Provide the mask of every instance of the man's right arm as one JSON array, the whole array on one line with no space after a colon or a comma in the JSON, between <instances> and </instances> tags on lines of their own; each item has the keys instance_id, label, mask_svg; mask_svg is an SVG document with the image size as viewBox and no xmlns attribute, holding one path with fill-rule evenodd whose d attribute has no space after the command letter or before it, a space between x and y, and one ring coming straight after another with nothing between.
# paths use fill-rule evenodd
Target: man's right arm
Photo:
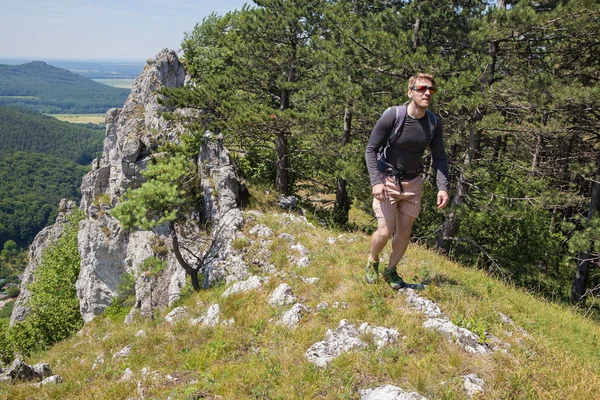
<instances>
[{"instance_id":1,"label":"man's right arm","mask_svg":"<svg viewBox=\"0 0 600 400\"><path fill-rule=\"evenodd\" d=\"M368 143L366 147L365 155L366 163L370 178L370 182L373 189L373 194L377 199L375 186L384 182L384 175L378 170L377 161L377 155L380 149L386 145L389 135L393 129L396 117L394 107L389 107L382 115L379 119L372 132ZM379 190L378 187L378 193L383 193L383 189Z\"/></svg>"}]
</instances>

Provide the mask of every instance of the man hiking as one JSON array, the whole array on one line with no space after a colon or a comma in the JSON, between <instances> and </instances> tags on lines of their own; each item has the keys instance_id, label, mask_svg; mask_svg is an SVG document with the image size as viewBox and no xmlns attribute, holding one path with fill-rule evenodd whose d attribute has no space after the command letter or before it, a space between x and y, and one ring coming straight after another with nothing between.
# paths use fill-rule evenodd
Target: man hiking
<instances>
[{"instance_id":1,"label":"man hiking","mask_svg":"<svg viewBox=\"0 0 600 400\"><path fill-rule=\"evenodd\" d=\"M392 238L392 248L387 267L383 272L383 278L396 290L408 286L397 273L396 267L406 251L413 224L420 211L423 166L422 158L427 146L431 149L434 167L436 171L436 183L438 188L437 201L438 210L444 208L448 203L448 170L446 153L444 148L441 122L428 108L436 91L435 80L432 75L420 73L408 79L408 95L410 102L406 105L388 108L381 116L372 132L366 148L366 162L369 173L373 196L373 209L378 222L378 227L371 240L370 253L365 272L367 283L374 283L378 280L379 256L390 238Z\"/></svg>"}]
</instances>

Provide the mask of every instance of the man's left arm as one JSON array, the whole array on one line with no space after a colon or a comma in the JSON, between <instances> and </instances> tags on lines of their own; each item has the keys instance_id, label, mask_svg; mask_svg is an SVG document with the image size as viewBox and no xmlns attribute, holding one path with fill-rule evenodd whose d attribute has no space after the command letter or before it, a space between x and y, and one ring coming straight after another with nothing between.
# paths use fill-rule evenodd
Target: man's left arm
<instances>
[{"instance_id":1,"label":"man's left arm","mask_svg":"<svg viewBox=\"0 0 600 400\"><path fill-rule=\"evenodd\" d=\"M438 189L437 200L436 204L438 209L444 208L449 203L449 195L448 184L449 180L448 175L448 166L447 157L443 141L442 128L441 122L438 117L438 123L432 140L430 144L434 168L436 171L436 184Z\"/></svg>"}]
</instances>

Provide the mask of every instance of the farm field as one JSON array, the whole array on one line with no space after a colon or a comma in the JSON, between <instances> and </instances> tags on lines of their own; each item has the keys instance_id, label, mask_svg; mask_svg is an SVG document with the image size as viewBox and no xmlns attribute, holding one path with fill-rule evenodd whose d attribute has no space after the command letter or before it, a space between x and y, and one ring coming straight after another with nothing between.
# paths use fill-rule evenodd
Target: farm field
<instances>
[{"instance_id":1,"label":"farm field","mask_svg":"<svg viewBox=\"0 0 600 400\"><path fill-rule=\"evenodd\" d=\"M87 123L91 123L95 124L104 123L105 119L105 114L46 114L53 117L59 120L74 123L80 123L84 124Z\"/></svg>"},{"instance_id":2,"label":"farm field","mask_svg":"<svg viewBox=\"0 0 600 400\"><path fill-rule=\"evenodd\" d=\"M119 88L124 88L131 89L134 81L136 79L128 78L116 78L112 79L92 79L95 81L102 84Z\"/></svg>"},{"instance_id":3,"label":"farm field","mask_svg":"<svg viewBox=\"0 0 600 400\"><path fill-rule=\"evenodd\" d=\"M39 100L39 97L35 96L0 96L0 99L26 99Z\"/></svg>"}]
</instances>

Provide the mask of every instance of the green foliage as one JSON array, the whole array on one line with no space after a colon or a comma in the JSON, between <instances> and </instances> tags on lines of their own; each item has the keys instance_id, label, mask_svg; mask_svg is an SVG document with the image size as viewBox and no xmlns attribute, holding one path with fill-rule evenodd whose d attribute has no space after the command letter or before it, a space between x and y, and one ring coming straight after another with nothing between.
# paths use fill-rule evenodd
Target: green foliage
<instances>
[{"instance_id":1,"label":"green foliage","mask_svg":"<svg viewBox=\"0 0 600 400\"><path fill-rule=\"evenodd\" d=\"M17 152L0 158L0 243L10 239L24 246L30 242L43 227L55 220L59 202L63 198L75 200L80 196L79 189L83 175L88 172L88 168L55 156L38 153Z\"/></svg>"},{"instance_id":2,"label":"green foliage","mask_svg":"<svg viewBox=\"0 0 600 400\"><path fill-rule=\"evenodd\" d=\"M0 107L0 195L0 243L11 240L25 247L45 225L54 221L60 199L65 198L75 200L80 197L79 189L82 176L90 170L82 165L90 163L102 149L103 133L28 111L7 107Z\"/></svg>"},{"instance_id":3,"label":"green foliage","mask_svg":"<svg viewBox=\"0 0 600 400\"><path fill-rule=\"evenodd\" d=\"M162 272L166 267L166 261L160 259L155 257L149 257L145 259L140 268L140 272L145 275L152 277Z\"/></svg>"},{"instance_id":4,"label":"green foliage","mask_svg":"<svg viewBox=\"0 0 600 400\"><path fill-rule=\"evenodd\" d=\"M79 114L98 113L104 113L109 109L115 107L121 107L129 94L130 90L103 85L64 69L55 67L39 61L18 65L0 65L0 105L9 105L18 106L40 112L56 114L61 113L75 113Z\"/></svg>"},{"instance_id":5,"label":"green foliage","mask_svg":"<svg viewBox=\"0 0 600 400\"><path fill-rule=\"evenodd\" d=\"M20 294L20 290L19 287L16 287L15 286L8 288L6 291L7 296L10 298L16 298Z\"/></svg>"},{"instance_id":6,"label":"green foliage","mask_svg":"<svg viewBox=\"0 0 600 400\"><path fill-rule=\"evenodd\" d=\"M479 339L479 343L484 344L489 342L486 333L486 329L484 321L476 317L468 318L464 315L460 313L456 312L453 316L451 320L456 326L462 327L474 333Z\"/></svg>"},{"instance_id":7,"label":"green foliage","mask_svg":"<svg viewBox=\"0 0 600 400\"><path fill-rule=\"evenodd\" d=\"M77 209L69 217L62 235L42 252L41 260L35 272L34 280L28 287L32 295L27 304L29 311L25 320L16 324L0 334L0 342L4 342L7 346L0 356L4 362L8 362L17 353L27 356L33 352L45 349L55 343L68 337L82 327L82 322L75 285L79 273L80 259L77 244L78 223L83 217L83 212Z\"/></svg>"},{"instance_id":8,"label":"green foliage","mask_svg":"<svg viewBox=\"0 0 600 400\"><path fill-rule=\"evenodd\" d=\"M12 316L12 311L14 307L15 302L14 301L10 301L10 302L4 304L4 305L0 310L0 321L5 320L10 320L11 314ZM0 330L3 330L1 326L2 322L0 322Z\"/></svg>"},{"instance_id":9,"label":"green foliage","mask_svg":"<svg viewBox=\"0 0 600 400\"><path fill-rule=\"evenodd\" d=\"M135 303L135 278L132 274L125 272L120 277L117 286L117 295L112 300L110 305L105 310L103 314L112 319L121 318L126 315Z\"/></svg>"},{"instance_id":10,"label":"green foliage","mask_svg":"<svg viewBox=\"0 0 600 400\"><path fill-rule=\"evenodd\" d=\"M147 180L141 187L126 192L121 203L111 211L111 215L115 216L124 228L129 229L135 227L146 229L150 229L163 224L174 221L181 217L186 210L190 210L198 206L200 199L198 176L195 165L188 157L181 153L173 155L162 155L153 162L142 173Z\"/></svg>"},{"instance_id":11,"label":"green foliage","mask_svg":"<svg viewBox=\"0 0 600 400\"><path fill-rule=\"evenodd\" d=\"M0 141L2 145L0 149L0 158L15 152L42 153L58 157L82 165L86 165L99 156L101 151L104 137L104 132L68 122L59 121L54 118L34 112L12 107L6 107L0 106Z\"/></svg>"}]
</instances>

